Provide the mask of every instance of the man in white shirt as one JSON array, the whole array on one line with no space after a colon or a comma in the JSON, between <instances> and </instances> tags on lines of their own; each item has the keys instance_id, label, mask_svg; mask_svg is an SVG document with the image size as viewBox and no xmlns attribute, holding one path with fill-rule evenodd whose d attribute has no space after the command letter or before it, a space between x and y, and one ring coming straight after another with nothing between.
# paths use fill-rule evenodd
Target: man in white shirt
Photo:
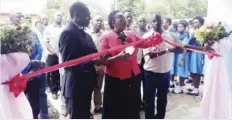
<instances>
[{"instance_id":1,"label":"man in white shirt","mask_svg":"<svg viewBox=\"0 0 232 120\"><path fill-rule=\"evenodd\" d=\"M148 119L164 119L165 117L166 108L167 104L167 97L169 85L170 74L171 66L172 68L173 55L174 54L170 52L176 52L180 49L172 46L164 42L160 45L160 47L159 48L155 47L147 48L148 49L143 49L143 53L145 61L144 66L143 65L145 72L144 71L145 79L145 97L146 95L145 102L145 118ZM164 31L162 27L162 19L160 15L154 15L152 19L152 25L153 29L152 29L142 37L146 38L150 36L155 33L160 34L161 34L163 39L164 39L182 46L182 44L172 33L168 31ZM157 96L157 113L158 114L154 115L154 111L155 107L154 104L155 96Z\"/></svg>"},{"instance_id":2,"label":"man in white shirt","mask_svg":"<svg viewBox=\"0 0 232 120\"><path fill-rule=\"evenodd\" d=\"M43 34L43 43L45 50L47 54L46 64L47 66L51 66L55 65L59 63L58 56L59 49L58 48L58 43L60 35L63 29L62 23L63 17L61 12L58 12L54 14L54 23L51 25L46 27ZM60 89L60 80L59 71L55 71L53 72L47 73L47 79L48 85L50 88L54 99L58 99L58 98L57 94Z\"/></svg>"},{"instance_id":3,"label":"man in white shirt","mask_svg":"<svg viewBox=\"0 0 232 120\"><path fill-rule=\"evenodd\" d=\"M141 97L142 95L141 104L141 110L144 110L144 106L145 96L144 97L145 90L145 86L144 71L143 67L144 63L143 52L142 52L143 50L142 49L138 49L137 56L137 61L141 71L140 77L141 77L142 86ZM147 20L144 16L140 16L138 19L137 24L138 24L138 28L136 32L139 37L141 38L144 34L148 32L146 28L147 24ZM142 93L143 91L143 95Z\"/></svg>"}]
</instances>

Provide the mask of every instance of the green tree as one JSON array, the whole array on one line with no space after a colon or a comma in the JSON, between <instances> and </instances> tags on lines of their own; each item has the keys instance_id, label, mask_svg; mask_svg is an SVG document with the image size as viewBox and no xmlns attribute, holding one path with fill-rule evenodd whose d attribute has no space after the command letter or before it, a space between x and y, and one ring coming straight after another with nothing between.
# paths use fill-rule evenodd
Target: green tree
<instances>
[{"instance_id":1,"label":"green tree","mask_svg":"<svg viewBox=\"0 0 232 120\"><path fill-rule=\"evenodd\" d=\"M148 17L150 17L152 13L156 13L176 19L181 19L192 18L192 17L197 15L206 16L207 10L207 0L153 0L149 2L145 2L145 0L114 0L116 5L114 5L115 9L123 10L126 9L131 9L134 13L136 17L142 14L143 16L144 14Z\"/></svg>"},{"instance_id":2,"label":"green tree","mask_svg":"<svg viewBox=\"0 0 232 120\"><path fill-rule=\"evenodd\" d=\"M152 2L148 4L147 3L146 12L149 14L153 12L159 13L165 16L166 16L177 19L181 19L192 18L192 17L197 15L206 16L207 12L207 0L156 0Z\"/></svg>"},{"instance_id":3,"label":"green tree","mask_svg":"<svg viewBox=\"0 0 232 120\"><path fill-rule=\"evenodd\" d=\"M116 0L118 1L114 4L116 4L116 8L114 9L123 10L128 9L132 10L134 14L136 17L144 13L145 12L143 12L145 8L145 4L144 0Z\"/></svg>"}]
</instances>

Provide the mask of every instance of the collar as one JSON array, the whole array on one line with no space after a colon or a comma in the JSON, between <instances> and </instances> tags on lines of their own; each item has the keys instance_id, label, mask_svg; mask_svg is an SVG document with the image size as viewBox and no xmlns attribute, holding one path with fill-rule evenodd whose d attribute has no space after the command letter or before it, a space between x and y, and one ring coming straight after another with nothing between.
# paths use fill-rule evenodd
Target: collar
<instances>
[{"instance_id":1,"label":"collar","mask_svg":"<svg viewBox=\"0 0 232 120\"><path fill-rule=\"evenodd\" d=\"M93 34L102 34L104 32L101 30L97 33L96 33L92 28L91 33Z\"/></svg>"},{"instance_id":2,"label":"collar","mask_svg":"<svg viewBox=\"0 0 232 120\"><path fill-rule=\"evenodd\" d=\"M78 29L83 30L84 30L84 27L79 25L74 22L73 21L72 19L71 21Z\"/></svg>"},{"instance_id":3,"label":"collar","mask_svg":"<svg viewBox=\"0 0 232 120\"><path fill-rule=\"evenodd\" d=\"M56 27L61 28L63 26L61 25L59 26L55 24L53 24L53 27Z\"/></svg>"}]
</instances>

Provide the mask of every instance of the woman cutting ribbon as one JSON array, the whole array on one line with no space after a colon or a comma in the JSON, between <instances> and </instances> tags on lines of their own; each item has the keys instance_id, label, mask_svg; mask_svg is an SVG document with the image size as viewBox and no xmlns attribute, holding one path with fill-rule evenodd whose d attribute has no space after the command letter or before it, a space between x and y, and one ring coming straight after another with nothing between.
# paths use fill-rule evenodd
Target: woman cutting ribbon
<instances>
[{"instance_id":1,"label":"woman cutting ribbon","mask_svg":"<svg viewBox=\"0 0 232 120\"><path fill-rule=\"evenodd\" d=\"M102 119L140 119L140 98L141 100L140 91L140 80L138 76L140 73L140 69L137 63L137 59L136 55L137 48L143 48L153 46L148 44L143 43L145 44L140 44L134 47L129 47L123 51L119 53L120 52L115 52L111 54L111 57L107 60L106 64L105 77L105 82L103 102L103 112ZM125 18L121 12L117 11L112 11L108 17L109 25L112 31L107 32L101 36L100 42L100 46L101 51L103 51L114 47L131 43L135 42L139 40L133 32L123 32L126 27L126 23Z\"/></svg>"}]
</instances>

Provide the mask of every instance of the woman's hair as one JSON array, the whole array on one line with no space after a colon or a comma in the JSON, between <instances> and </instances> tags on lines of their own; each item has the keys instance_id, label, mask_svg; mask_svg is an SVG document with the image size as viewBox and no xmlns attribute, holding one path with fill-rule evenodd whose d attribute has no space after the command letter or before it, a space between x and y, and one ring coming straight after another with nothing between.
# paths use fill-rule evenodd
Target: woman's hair
<instances>
[{"instance_id":1,"label":"woman's hair","mask_svg":"<svg viewBox=\"0 0 232 120\"><path fill-rule=\"evenodd\" d=\"M172 19L170 18L165 18L163 19L169 23L170 26L172 23Z\"/></svg>"},{"instance_id":2,"label":"woman's hair","mask_svg":"<svg viewBox=\"0 0 232 120\"><path fill-rule=\"evenodd\" d=\"M178 22L174 21L172 21L172 24L171 24L176 31L177 29Z\"/></svg>"},{"instance_id":3,"label":"woman's hair","mask_svg":"<svg viewBox=\"0 0 232 120\"><path fill-rule=\"evenodd\" d=\"M201 24L202 26L204 23L204 18L200 16L197 16L193 18L193 20L197 19Z\"/></svg>"},{"instance_id":4,"label":"woman's hair","mask_svg":"<svg viewBox=\"0 0 232 120\"><path fill-rule=\"evenodd\" d=\"M111 12L110 13L108 17L108 23L111 29L114 29L113 22L115 22L116 18L117 17L115 15L120 12L118 10L114 10Z\"/></svg>"},{"instance_id":5,"label":"woman's hair","mask_svg":"<svg viewBox=\"0 0 232 120\"><path fill-rule=\"evenodd\" d=\"M193 20L189 20L188 23L188 25L192 25L193 24Z\"/></svg>"},{"instance_id":6,"label":"woman's hair","mask_svg":"<svg viewBox=\"0 0 232 120\"><path fill-rule=\"evenodd\" d=\"M185 28L188 26L188 22L184 20L180 20L178 23L178 24L182 24Z\"/></svg>"}]
</instances>

